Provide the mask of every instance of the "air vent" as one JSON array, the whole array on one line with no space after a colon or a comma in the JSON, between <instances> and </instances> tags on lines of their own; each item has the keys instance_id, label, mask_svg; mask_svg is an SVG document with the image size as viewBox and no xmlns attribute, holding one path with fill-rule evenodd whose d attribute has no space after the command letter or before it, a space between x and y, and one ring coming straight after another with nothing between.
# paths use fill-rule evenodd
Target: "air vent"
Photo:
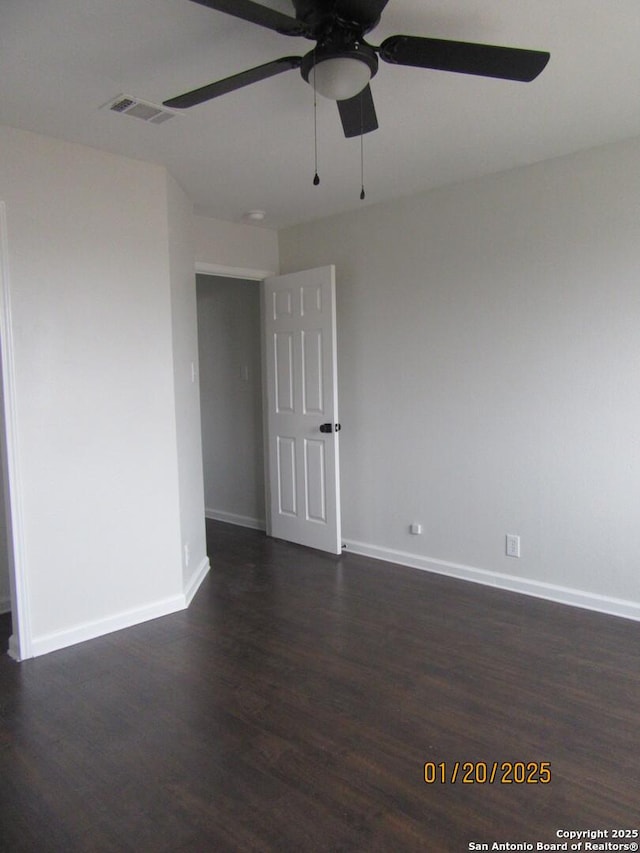
<instances>
[{"instance_id":1,"label":"air vent","mask_svg":"<svg viewBox=\"0 0 640 853\"><path fill-rule=\"evenodd\" d=\"M135 117L152 124L161 124L176 116L178 114L166 108L125 95L119 95L118 97L104 105L103 109Z\"/></svg>"}]
</instances>

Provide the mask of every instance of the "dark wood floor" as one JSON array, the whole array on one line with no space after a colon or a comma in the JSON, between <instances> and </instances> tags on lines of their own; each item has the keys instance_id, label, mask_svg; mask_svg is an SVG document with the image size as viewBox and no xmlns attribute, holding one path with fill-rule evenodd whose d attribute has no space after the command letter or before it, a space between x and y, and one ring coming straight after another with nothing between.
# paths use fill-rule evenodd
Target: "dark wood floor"
<instances>
[{"instance_id":1,"label":"dark wood floor","mask_svg":"<svg viewBox=\"0 0 640 853\"><path fill-rule=\"evenodd\" d=\"M464 851L471 841L554 842L559 829L637 829L640 825L640 625L349 555L339 559L266 538L259 533L209 522L209 551L214 567L189 610L18 665L5 656L0 658L0 850L5 851L137 851L293 851ZM499 784L500 768L493 784L424 784L424 762L445 763L448 774L460 762L549 762L552 776L550 784Z\"/></svg>"}]
</instances>

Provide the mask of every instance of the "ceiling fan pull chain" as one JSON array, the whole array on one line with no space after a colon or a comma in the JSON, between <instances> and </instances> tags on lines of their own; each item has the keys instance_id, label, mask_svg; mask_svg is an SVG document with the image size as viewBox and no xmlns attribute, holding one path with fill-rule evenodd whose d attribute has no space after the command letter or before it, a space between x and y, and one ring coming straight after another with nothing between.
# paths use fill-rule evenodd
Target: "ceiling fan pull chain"
<instances>
[{"instance_id":1,"label":"ceiling fan pull chain","mask_svg":"<svg viewBox=\"0 0 640 853\"><path fill-rule=\"evenodd\" d=\"M316 76L315 64L314 62L313 73L314 108L314 149L315 171L313 182L314 186L319 185L320 181L318 173L318 158L317 135L317 105Z\"/></svg>"},{"instance_id":2,"label":"ceiling fan pull chain","mask_svg":"<svg viewBox=\"0 0 640 853\"><path fill-rule=\"evenodd\" d=\"M363 142L364 134L363 127L364 123L363 110L363 95L361 91L360 98L360 117L361 121L360 126L360 148L361 170L361 187L360 200L365 200L364 177L364 147Z\"/></svg>"}]
</instances>

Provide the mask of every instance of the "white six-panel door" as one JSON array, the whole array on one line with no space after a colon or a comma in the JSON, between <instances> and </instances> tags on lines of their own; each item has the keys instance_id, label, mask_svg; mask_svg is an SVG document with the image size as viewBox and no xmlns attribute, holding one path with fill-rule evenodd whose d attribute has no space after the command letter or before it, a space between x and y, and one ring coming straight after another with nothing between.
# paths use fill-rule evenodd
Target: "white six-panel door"
<instances>
[{"instance_id":1,"label":"white six-panel door","mask_svg":"<svg viewBox=\"0 0 640 853\"><path fill-rule=\"evenodd\" d=\"M341 550L339 475L339 447L337 386L335 296L335 271L333 265L267 279L263 284L263 330L265 338L265 387L267 476L267 532L272 536L338 554Z\"/></svg>"}]
</instances>

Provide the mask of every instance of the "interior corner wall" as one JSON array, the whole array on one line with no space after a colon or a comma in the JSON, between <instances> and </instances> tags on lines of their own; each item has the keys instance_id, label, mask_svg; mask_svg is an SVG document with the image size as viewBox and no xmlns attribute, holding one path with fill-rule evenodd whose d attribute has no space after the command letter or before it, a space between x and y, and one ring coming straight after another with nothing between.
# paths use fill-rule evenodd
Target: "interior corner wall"
<instances>
[{"instance_id":1,"label":"interior corner wall","mask_svg":"<svg viewBox=\"0 0 640 853\"><path fill-rule=\"evenodd\" d=\"M258 282L197 275L198 327L202 421L202 438L205 478L205 504L207 516L251 527L263 528L265 523L263 437L262 424L260 288Z\"/></svg>"},{"instance_id":2,"label":"interior corner wall","mask_svg":"<svg viewBox=\"0 0 640 853\"><path fill-rule=\"evenodd\" d=\"M184 607L172 338L172 312L167 244L167 176L163 168L2 126L0 130L0 198L7 206L9 284L12 302L15 409L18 443L15 452L22 485L23 553L31 626L31 653L37 654Z\"/></svg>"},{"instance_id":3,"label":"interior corner wall","mask_svg":"<svg viewBox=\"0 0 640 853\"><path fill-rule=\"evenodd\" d=\"M176 429L183 572L183 584L188 596L197 589L199 582L209 566L206 550L202 446L198 373L197 311L193 237L192 205L176 181L167 173L167 198L169 265L171 285L171 302Z\"/></svg>"},{"instance_id":4,"label":"interior corner wall","mask_svg":"<svg viewBox=\"0 0 640 853\"><path fill-rule=\"evenodd\" d=\"M334 263L337 267L338 341L343 526L344 536L362 550L449 573L569 600L639 618L640 396L638 392L638 330L640 323L638 200L640 196L640 140L635 139L284 230L279 234L282 272ZM521 559L505 556L505 533L521 536ZM410 535L411 522L423 524L423 536Z\"/></svg>"}]
</instances>

